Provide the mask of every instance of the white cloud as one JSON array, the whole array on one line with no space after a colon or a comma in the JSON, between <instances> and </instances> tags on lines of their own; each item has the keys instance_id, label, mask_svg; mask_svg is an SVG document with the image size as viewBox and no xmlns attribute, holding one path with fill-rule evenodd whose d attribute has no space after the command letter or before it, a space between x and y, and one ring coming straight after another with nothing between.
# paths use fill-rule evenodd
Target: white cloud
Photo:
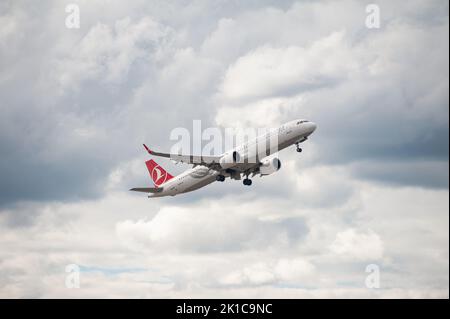
<instances>
[{"instance_id":1,"label":"white cloud","mask_svg":"<svg viewBox=\"0 0 450 319\"><path fill-rule=\"evenodd\" d=\"M216 112L215 121L216 124L222 127L229 128L244 128L248 127L257 128L275 128L282 120L284 113L296 108L302 103L302 97L300 96L296 98L272 98L264 99L249 103L244 105L234 106L233 103L228 103L220 106Z\"/></svg>"},{"instance_id":2,"label":"white cloud","mask_svg":"<svg viewBox=\"0 0 450 319\"><path fill-rule=\"evenodd\" d=\"M260 47L237 60L227 71L221 90L225 99L236 99L283 95L304 91L329 85L336 81L346 77L351 73L358 70L358 61L353 59L350 48L346 43L345 32L334 32L328 36L315 42L307 48L293 46L277 48L266 46Z\"/></svg>"},{"instance_id":3,"label":"white cloud","mask_svg":"<svg viewBox=\"0 0 450 319\"><path fill-rule=\"evenodd\" d=\"M297 224L291 219L292 226L300 229L291 229L289 223L284 221L289 216L285 215L284 219L277 220L264 218L264 211L261 204L255 202L251 208L259 214L251 216L243 213L236 205L221 204L208 201L200 208L192 209L184 207L170 206L163 206L151 220L140 220L136 221L128 220L122 221L116 224L116 232L120 240L128 247L133 250L155 250L160 252L175 251L182 253L207 253L262 249L298 244L297 238L290 236L291 232L302 231L303 223L302 219L297 219Z\"/></svg>"},{"instance_id":4,"label":"white cloud","mask_svg":"<svg viewBox=\"0 0 450 319\"><path fill-rule=\"evenodd\" d=\"M237 272L232 273L226 276L222 281L223 284L228 285L255 285L270 284L275 281L275 276L270 268L264 263L256 263Z\"/></svg>"},{"instance_id":5,"label":"white cloud","mask_svg":"<svg viewBox=\"0 0 450 319\"><path fill-rule=\"evenodd\" d=\"M311 283L313 278L317 279L315 272L315 266L307 260L299 258L295 259L289 259L283 258L271 263L263 262L258 262L247 266L242 269L236 270L224 276L220 281L224 286L235 286L280 284L295 285L304 285L307 283Z\"/></svg>"},{"instance_id":6,"label":"white cloud","mask_svg":"<svg viewBox=\"0 0 450 319\"><path fill-rule=\"evenodd\" d=\"M307 283L311 283L313 281L311 279L312 275L318 275L315 272L315 266L308 261L300 258L295 259L280 259L275 266L274 271L277 277L282 282L289 284L301 284L306 281ZM314 277L317 278L317 276Z\"/></svg>"},{"instance_id":7,"label":"white cloud","mask_svg":"<svg viewBox=\"0 0 450 319\"><path fill-rule=\"evenodd\" d=\"M367 232L363 232L353 229L348 229L337 234L335 241L331 244L330 249L333 253L341 257L364 261L377 260L381 259L383 256L383 243L378 234L369 229Z\"/></svg>"},{"instance_id":8,"label":"white cloud","mask_svg":"<svg viewBox=\"0 0 450 319\"><path fill-rule=\"evenodd\" d=\"M7 227L10 219L20 211L1 212L2 250L0 268L3 274L0 292L6 297L34 296L49 297L97 297L107 293L112 297L180 297L205 296L209 293L215 296L294 297L394 297L447 296L448 290L428 286L429 282L445 280L446 261L441 256L446 254L445 239L446 227L440 229L430 224L426 229L435 229L436 235L430 236L420 225L423 209L428 208L435 214L445 214L445 207L436 204L448 200L448 195L437 195L435 191L421 192L360 186L361 198L352 198L357 202L362 199L371 210L361 209L350 219L360 225L349 228L342 211L346 207L297 209L293 203L302 201L294 195L281 201L260 197L247 202L245 194L202 201L203 208L196 204L166 205L162 202L131 194L112 193L100 202L95 201L22 208L41 212L30 226ZM64 288L64 266L70 263L105 269L81 274L81 289L77 291ZM383 292L368 291L364 286L365 264L375 259L381 268ZM412 193L414 199L409 205L416 208L398 216L392 212L405 206L402 202ZM292 221L300 213L308 223L305 237L295 238L299 233L306 232ZM404 246L410 244L411 234L422 243L416 249L406 250ZM416 284L401 281L397 271L404 269L410 274L403 279L413 279ZM351 283L355 288L343 288L338 285L341 280ZM384 241L371 228L383 230ZM409 256L407 260L397 259L405 253ZM434 247L434 253L428 254L428 247ZM387 218L391 227L382 226ZM402 236L396 233L399 228L401 224ZM280 222L280 216L286 217L285 222ZM107 269L118 269L115 274ZM427 254L426 261L419 258ZM362 230L364 224L370 230ZM423 287L420 291L413 287Z\"/></svg>"},{"instance_id":9,"label":"white cloud","mask_svg":"<svg viewBox=\"0 0 450 319\"><path fill-rule=\"evenodd\" d=\"M57 60L52 71L62 91L69 89L77 89L82 81L97 79L104 82L121 83L127 81L129 71L133 63L140 59L148 62L151 58L158 59L158 51L164 45L162 41L171 31L149 18L143 18L135 22L128 17L115 21L114 26L98 23L90 29L88 33L80 40L79 44L63 55L68 57Z\"/></svg>"}]
</instances>

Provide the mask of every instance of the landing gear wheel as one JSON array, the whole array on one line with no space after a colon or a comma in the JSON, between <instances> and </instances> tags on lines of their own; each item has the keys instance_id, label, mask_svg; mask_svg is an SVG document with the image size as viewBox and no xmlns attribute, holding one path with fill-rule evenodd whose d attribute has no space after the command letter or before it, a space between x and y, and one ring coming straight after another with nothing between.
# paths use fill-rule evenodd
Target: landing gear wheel
<instances>
[{"instance_id":1,"label":"landing gear wheel","mask_svg":"<svg viewBox=\"0 0 450 319\"><path fill-rule=\"evenodd\" d=\"M252 180L247 178L243 180L243 184L249 186L252 184Z\"/></svg>"},{"instance_id":2,"label":"landing gear wheel","mask_svg":"<svg viewBox=\"0 0 450 319\"><path fill-rule=\"evenodd\" d=\"M216 177L216 181L222 182L225 181L225 176L223 175L217 175Z\"/></svg>"},{"instance_id":3,"label":"landing gear wheel","mask_svg":"<svg viewBox=\"0 0 450 319\"><path fill-rule=\"evenodd\" d=\"M298 147L297 147L296 151L300 153L302 152L302 148Z\"/></svg>"}]
</instances>

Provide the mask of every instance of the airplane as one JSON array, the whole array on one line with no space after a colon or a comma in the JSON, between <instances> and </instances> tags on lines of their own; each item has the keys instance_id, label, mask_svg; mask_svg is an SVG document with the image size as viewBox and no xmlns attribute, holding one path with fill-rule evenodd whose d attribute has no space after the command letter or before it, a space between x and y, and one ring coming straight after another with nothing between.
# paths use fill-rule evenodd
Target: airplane
<instances>
[{"instance_id":1,"label":"airplane","mask_svg":"<svg viewBox=\"0 0 450 319\"><path fill-rule=\"evenodd\" d=\"M299 144L307 140L310 135L316 130L317 124L304 119L298 119L284 124L277 128L246 142L241 145L218 156L204 155L197 156L166 153L155 151L143 144L145 149L150 155L168 158L176 162L180 162L195 165L176 177L170 174L152 159L145 162L150 175L156 187L143 187L129 189L132 191L148 193L148 197L157 197L172 196L193 191L203 187L216 181L223 182L228 177L235 180L240 180L242 175L246 178L242 180L244 185L250 186L252 182L249 176L253 177L259 173L261 177L272 174L281 168L281 163L277 156L277 152L292 145L296 145L297 153L302 151ZM268 139L275 137L277 141L276 151L267 143ZM255 154L251 154L253 149L259 150Z\"/></svg>"}]
</instances>

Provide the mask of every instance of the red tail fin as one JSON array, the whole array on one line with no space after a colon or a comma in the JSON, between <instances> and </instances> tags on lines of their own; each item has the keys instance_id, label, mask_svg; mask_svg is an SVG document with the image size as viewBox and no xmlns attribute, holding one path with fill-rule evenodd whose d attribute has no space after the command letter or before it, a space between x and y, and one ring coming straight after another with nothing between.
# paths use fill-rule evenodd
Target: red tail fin
<instances>
[{"instance_id":1,"label":"red tail fin","mask_svg":"<svg viewBox=\"0 0 450 319\"><path fill-rule=\"evenodd\" d=\"M153 181L156 187L160 186L160 185L169 180L173 178L173 176L166 171L158 164L154 161L150 160L145 162L148 170Z\"/></svg>"}]
</instances>

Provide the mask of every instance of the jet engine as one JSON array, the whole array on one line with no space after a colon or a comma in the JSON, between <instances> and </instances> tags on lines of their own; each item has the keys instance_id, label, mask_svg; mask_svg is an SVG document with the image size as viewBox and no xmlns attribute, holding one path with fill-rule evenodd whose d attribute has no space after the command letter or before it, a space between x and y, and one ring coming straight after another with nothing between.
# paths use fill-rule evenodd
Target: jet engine
<instances>
[{"instance_id":1,"label":"jet engine","mask_svg":"<svg viewBox=\"0 0 450 319\"><path fill-rule=\"evenodd\" d=\"M238 152L237 151L233 151L233 152L227 154L222 157L219 162L221 167L224 169L230 168L234 166L235 166L235 164L239 162L241 158Z\"/></svg>"},{"instance_id":2,"label":"jet engine","mask_svg":"<svg viewBox=\"0 0 450 319\"><path fill-rule=\"evenodd\" d=\"M276 157L266 157L266 158L262 160L259 169L261 175L269 175L277 171L281 168L281 164L280 160Z\"/></svg>"}]
</instances>

